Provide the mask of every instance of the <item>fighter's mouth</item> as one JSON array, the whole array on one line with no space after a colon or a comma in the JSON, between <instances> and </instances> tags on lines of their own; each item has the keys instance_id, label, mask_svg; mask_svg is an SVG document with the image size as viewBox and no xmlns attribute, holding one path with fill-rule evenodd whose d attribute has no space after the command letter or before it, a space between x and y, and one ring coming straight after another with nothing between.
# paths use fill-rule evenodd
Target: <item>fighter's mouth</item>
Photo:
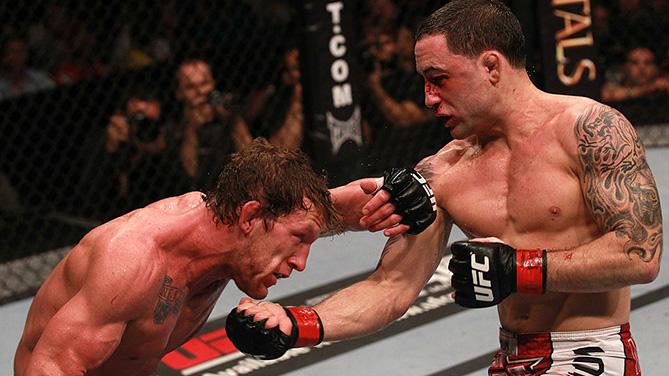
<instances>
[{"instance_id":1,"label":"fighter's mouth","mask_svg":"<svg viewBox=\"0 0 669 376\"><path fill-rule=\"evenodd\" d=\"M273 274L277 280L279 279L286 278L288 277L283 274L279 273L274 272L276 273L273 273Z\"/></svg>"}]
</instances>

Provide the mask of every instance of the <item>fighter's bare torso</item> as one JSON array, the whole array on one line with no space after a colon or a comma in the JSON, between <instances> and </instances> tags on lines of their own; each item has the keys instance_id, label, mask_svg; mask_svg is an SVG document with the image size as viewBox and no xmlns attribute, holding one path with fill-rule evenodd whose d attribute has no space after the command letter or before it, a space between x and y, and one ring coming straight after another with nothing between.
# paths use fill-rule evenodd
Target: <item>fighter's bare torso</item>
<instances>
[{"instance_id":1,"label":"fighter's bare torso","mask_svg":"<svg viewBox=\"0 0 669 376\"><path fill-rule=\"evenodd\" d=\"M98 263L105 258L115 257L111 248L118 244L118 237L126 237L124 243L145 246L142 257L136 257L139 263L151 260L152 266L147 265L147 273L156 274L148 287L137 281L137 289L146 289L146 304L134 313L134 318L128 322L118 347L99 369L88 374L97 375L142 375L154 369L161 357L191 337L205 322L227 282L219 279L193 280L187 269L188 258L170 251L172 243L180 238L180 228L187 229L189 213L203 202L198 193L191 193L180 197L163 200L144 208L130 213L95 229L78 244L55 269L39 291L29 313L24 334L17 352L17 361L26 360L32 352L51 317L73 298L88 278L92 263ZM97 301L90 304L109 305L109 309L113 309L115 299L111 301ZM174 235L156 241L158 232Z\"/></svg>"},{"instance_id":2,"label":"fighter's bare torso","mask_svg":"<svg viewBox=\"0 0 669 376\"><path fill-rule=\"evenodd\" d=\"M577 141L574 128L578 117L593 101L557 96L551 96L551 107L541 116L532 116L515 137L495 138L479 147L476 139L454 140L434 155L423 160L418 167L427 177L438 199L439 206L445 209L457 226L470 237L496 237L517 248L568 249L588 242L602 235L586 205L580 182L581 169L577 153ZM515 332L559 331L600 328L621 324L629 319L629 287L606 292L584 294L550 293L540 296L514 294L498 305L502 327Z\"/></svg>"}]
</instances>

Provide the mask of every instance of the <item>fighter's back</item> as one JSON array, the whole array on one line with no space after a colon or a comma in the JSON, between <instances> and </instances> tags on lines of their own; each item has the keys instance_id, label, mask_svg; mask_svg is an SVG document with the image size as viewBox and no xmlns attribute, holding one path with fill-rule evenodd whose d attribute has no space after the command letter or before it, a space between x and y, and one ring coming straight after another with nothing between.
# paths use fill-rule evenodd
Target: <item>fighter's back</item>
<instances>
[{"instance_id":1,"label":"fighter's back","mask_svg":"<svg viewBox=\"0 0 669 376\"><path fill-rule=\"evenodd\" d=\"M182 196L159 201L144 208L136 210L97 227L84 236L81 240L54 269L38 291L31 306L15 359L15 372L21 376L36 345L53 316L73 299L81 290L84 285L96 280L96 286L100 286L100 280L108 278L101 269L112 269L125 270L125 264L129 264L133 268L142 268L144 272L141 279L133 281L133 287L139 290L146 289L146 295L158 293L164 278L165 272L163 248L155 243L164 240L179 218L184 218L191 209L203 203L199 195L194 192ZM142 324L142 319L150 321L153 307L155 303L154 299L141 306L133 307L135 320L126 327L126 333L134 331L135 338L141 338L138 328L143 332L147 326ZM171 330L169 325L159 328L166 332L162 342L167 343ZM113 301L93 301L87 303L93 305L114 305ZM124 339L119 345L117 351L133 345Z\"/></svg>"}]
</instances>

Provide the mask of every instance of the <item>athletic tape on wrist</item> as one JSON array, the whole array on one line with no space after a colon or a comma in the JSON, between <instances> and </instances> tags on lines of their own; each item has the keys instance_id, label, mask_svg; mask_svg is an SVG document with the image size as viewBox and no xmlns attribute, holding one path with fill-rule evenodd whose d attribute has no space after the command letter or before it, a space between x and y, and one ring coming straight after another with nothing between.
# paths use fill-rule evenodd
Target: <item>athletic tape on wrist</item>
<instances>
[{"instance_id":1,"label":"athletic tape on wrist","mask_svg":"<svg viewBox=\"0 0 669 376\"><path fill-rule=\"evenodd\" d=\"M516 252L516 280L517 292L531 294L543 294L545 291L546 267L546 252L542 249L518 249Z\"/></svg>"},{"instance_id":2,"label":"athletic tape on wrist","mask_svg":"<svg viewBox=\"0 0 669 376\"><path fill-rule=\"evenodd\" d=\"M293 325L296 325L298 330L298 337L294 346L295 347L315 346L321 342L323 338L323 327L320 318L314 309L310 307L287 307L286 310L290 312L294 318Z\"/></svg>"}]
</instances>

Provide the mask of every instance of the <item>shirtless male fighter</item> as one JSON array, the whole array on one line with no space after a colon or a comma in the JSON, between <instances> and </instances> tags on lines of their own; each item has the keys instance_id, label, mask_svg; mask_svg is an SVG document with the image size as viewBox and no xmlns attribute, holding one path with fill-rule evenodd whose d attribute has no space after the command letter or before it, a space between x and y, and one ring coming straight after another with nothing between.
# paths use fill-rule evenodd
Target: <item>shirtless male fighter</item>
<instances>
[{"instance_id":1,"label":"shirtless male fighter","mask_svg":"<svg viewBox=\"0 0 669 376\"><path fill-rule=\"evenodd\" d=\"M489 374L580 374L587 370L604 375L640 374L634 341L629 331L630 285L648 283L657 277L662 247L662 219L657 189L642 146L632 125L618 111L587 98L544 93L533 85L525 69L524 40L518 20L504 4L494 0L454 0L429 16L417 29L415 49L417 71L425 78L425 103L448 127L455 140L415 167L429 181L439 206L437 221L419 236L397 235L401 230L385 230L390 236L376 270L367 279L342 290L313 307L291 308L288 315L282 307L266 302L260 303L244 298L228 317L228 335L242 351L261 357L277 357L290 346L314 345L322 340L340 340L368 334L386 326L406 312L438 264L454 223L473 240L453 243L450 267L456 303L468 307L497 306L501 325L501 347L489 370ZM363 209L373 221L381 214L374 209L386 200L386 192L379 192ZM252 321L265 320L266 336Z\"/></svg>"},{"instance_id":2,"label":"shirtless male fighter","mask_svg":"<svg viewBox=\"0 0 669 376\"><path fill-rule=\"evenodd\" d=\"M147 375L154 371L162 357L189 339L204 325L218 298L229 280L233 280L240 290L257 299L263 299L278 279L289 277L293 270L304 271L311 244L323 233L365 229L359 223L361 209L378 185L376 179L365 179L328 191L324 178L313 172L304 154L275 147L258 138L249 146L233 156L220 175L216 187L205 195L195 192L161 200L108 222L90 231L54 269L34 298L15 357L15 375ZM385 186L397 200L423 201L422 215L411 209L387 216L397 205L386 204L384 219L374 224L375 228L395 225L401 217L406 224L398 225L402 230L417 231L429 225L429 218L435 215L419 179L398 170L389 175Z\"/></svg>"}]
</instances>

